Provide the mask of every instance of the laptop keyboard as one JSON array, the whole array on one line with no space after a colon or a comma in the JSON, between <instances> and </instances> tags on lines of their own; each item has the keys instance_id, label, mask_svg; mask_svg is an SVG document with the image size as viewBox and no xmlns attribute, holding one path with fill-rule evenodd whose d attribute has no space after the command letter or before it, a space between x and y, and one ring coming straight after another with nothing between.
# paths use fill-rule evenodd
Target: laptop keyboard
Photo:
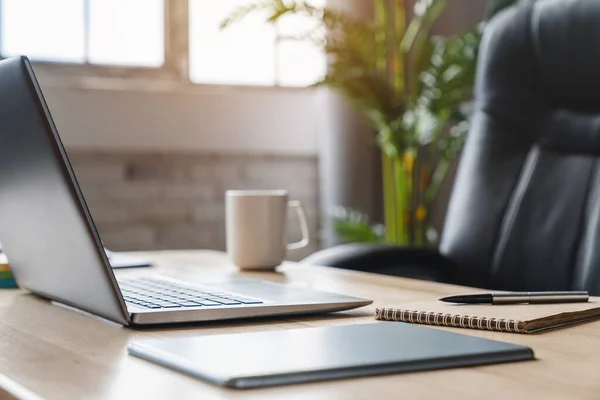
<instances>
[{"instance_id":1,"label":"laptop keyboard","mask_svg":"<svg viewBox=\"0 0 600 400\"><path fill-rule=\"evenodd\" d=\"M126 304L152 309L191 307L207 307L262 304L263 301L215 289L185 286L169 280L164 280L156 278L139 278L133 279L120 280L119 284Z\"/></svg>"}]
</instances>

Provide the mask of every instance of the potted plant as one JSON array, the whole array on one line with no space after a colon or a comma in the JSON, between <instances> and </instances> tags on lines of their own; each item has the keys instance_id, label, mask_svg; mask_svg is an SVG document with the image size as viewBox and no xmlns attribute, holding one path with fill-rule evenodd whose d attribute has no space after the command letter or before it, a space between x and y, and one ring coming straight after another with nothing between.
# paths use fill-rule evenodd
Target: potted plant
<instances>
[{"instance_id":1,"label":"potted plant","mask_svg":"<svg viewBox=\"0 0 600 400\"><path fill-rule=\"evenodd\" d=\"M342 94L370 123L377 133L376 137L382 151L385 229L381 230L370 226L366 217L358 212L344 210L336 218L336 229L343 239L354 241L381 241L393 244L424 245L436 240L436 236L430 225L430 208L449 167L461 149L468 127L468 102L471 98L481 29L477 27L467 32L447 37L432 36L432 27L446 6L447 0L416 0L410 21L406 2L399 0L374 0L374 20L357 18L327 7L315 7L309 1L291 0L267 0L237 8L222 24L223 29L255 12L268 12L267 23L274 23L290 15L300 15L314 21L313 28L296 36L285 36L278 39L309 41L323 50L328 57L328 73L317 85L325 85Z\"/></svg>"}]
</instances>

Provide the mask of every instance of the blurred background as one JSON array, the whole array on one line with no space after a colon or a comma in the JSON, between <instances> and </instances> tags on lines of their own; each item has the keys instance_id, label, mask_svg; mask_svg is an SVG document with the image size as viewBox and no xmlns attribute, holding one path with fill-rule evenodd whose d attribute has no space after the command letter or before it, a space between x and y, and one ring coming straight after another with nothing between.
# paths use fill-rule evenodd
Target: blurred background
<instances>
[{"instance_id":1,"label":"blurred background","mask_svg":"<svg viewBox=\"0 0 600 400\"><path fill-rule=\"evenodd\" d=\"M292 13L272 23L264 22L270 16L258 10L223 30L220 24L233 12L256 2L237 0L0 0L0 57L25 54L34 61L33 65L105 245L114 250L141 250L206 248L225 250L224 213L224 191L228 189L287 189L292 199L303 201L314 240L310 247L289 256L298 260L313 252L342 241L331 216L341 207L360 211L375 224L383 222L381 154L374 130L343 98L326 87L311 87L325 76L329 59L322 48L309 41L282 40L282 36L299 35L313 27L315 21ZM484 19L487 2L480 0L450 0L436 20L432 33L446 37L471 30ZM367 21L377 18L377 0L314 0L309 3L316 7L327 7ZM440 230L452 181L452 167L431 207L431 224ZM405 11L407 20L417 14L414 0L392 2ZM290 240L297 239L301 233L291 217Z\"/></svg>"}]
</instances>

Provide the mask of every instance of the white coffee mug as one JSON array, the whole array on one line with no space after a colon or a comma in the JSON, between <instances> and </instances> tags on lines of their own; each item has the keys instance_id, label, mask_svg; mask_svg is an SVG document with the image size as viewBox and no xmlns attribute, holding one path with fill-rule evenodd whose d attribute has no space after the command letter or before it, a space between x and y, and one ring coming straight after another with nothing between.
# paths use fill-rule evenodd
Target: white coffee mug
<instances>
[{"instance_id":1,"label":"white coffee mug","mask_svg":"<svg viewBox=\"0 0 600 400\"><path fill-rule=\"evenodd\" d=\"M284 190L231 190L226 192L226 231L227 251L231 261L241 269L273 269L284 261L288 250L300 249L307 246L310 240L306 218L302 205L299 201L288 201L288 193ZM302 240L297 243L286 244L287 228L287 216L288 208L292 208L296 211L299 218L302 235Z\"/></svg>"}]
</instances>

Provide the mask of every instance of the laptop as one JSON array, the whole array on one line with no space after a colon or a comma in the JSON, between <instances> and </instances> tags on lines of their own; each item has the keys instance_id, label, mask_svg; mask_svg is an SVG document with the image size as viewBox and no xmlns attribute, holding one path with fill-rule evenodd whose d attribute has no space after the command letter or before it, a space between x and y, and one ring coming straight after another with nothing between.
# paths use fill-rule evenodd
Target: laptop
<instances>
[{"instance_id":1,"label":"laptop","mask_svg":"<svg viewBox=\"0 0 600 400\"><path fill-rule=\"evenodd\" d=\"M187 276L155 276L148 274L134 278L120 279L118 271L113 271L92 218L29 61L25 56L0 61L0 241L11 263L11 268L19 285L37 295L96 315L126 326L148 325L339 311L371 304L370 300L234 276L213 276L194 282Z\"/></svg>"}]
</instances>

